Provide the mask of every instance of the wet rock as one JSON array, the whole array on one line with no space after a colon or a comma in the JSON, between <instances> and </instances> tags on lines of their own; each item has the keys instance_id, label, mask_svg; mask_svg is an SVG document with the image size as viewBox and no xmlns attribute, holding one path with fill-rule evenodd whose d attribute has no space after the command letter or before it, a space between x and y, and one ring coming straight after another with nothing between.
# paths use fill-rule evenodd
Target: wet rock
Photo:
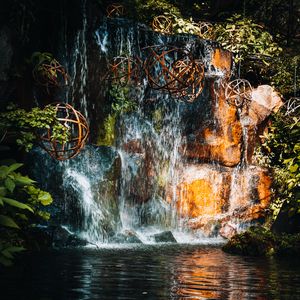
<instances>
[{"instance_id":1,"label":"wet rock","mask_svg":"<svg viewBox=\"0 0 300 300\"><path fill-rule=\"evenodd\" d=\"M207 236L215 236L220 229L220 234L226 238L230 237L235 233L234 224L239 223L250 223L255 220L260 221L264 216L271 199L271 179L268 169L255 166L250 166L246 168L234 168L222 167L215 165L204 164L200 165L189 164L185 166L177 187L177 205L178 213L189 220L187 224L192 229L196 230L200 229ZM172 201L171 187L167 201ZM218 224L222 224L221 229Z\"/></svg>"},{"instance_id":2,"label":"wet rock","mask_svg":"<svg viewBox=\"0 0 300 300\"><path fill-rule=\"evenodd\" d=\"M109 242L114 243L121 243L119 244L128 243L142 243L142 241L137 237L136 233L132 231L127 230L123 232L115 234L114 236L109 239Z\"/></svg>"},{"instance_id":3,"label":"wet rock","mask_svg":"<svg viewBox=\"0 0 300 300\"><path fill-rule=\"evenodd\" d=\"M186 136L186 142L182 148L182 155L183 155L189 158L198 159L207 162L217 162L222 165L231 167L239 164L241 160L242 128L242 126L238 118L236 107L228 104L225 98L225 90L223 86L218 87L219 91L219 94L214 93L214 87L212 86L212 93L210 102L212 114L208 120L202 124L195 130Z\"/></svg>"},{"instance_id":4,"label":"wet rock","mask_svg":"<svg viewBox=\"0 0 300 300\"><path fill-rule=\"evenodd\" d=\"M229 168L216 168L215 166L207 164L202 165L188 165L184 168L184 172L181 177L179 186L177 188L177 208L181 215L186 216L190 218L194 218L205 215L206 216L214 216L226 211L226 205L228 206L230 187L231 174Z\"/></svg>"},{"instance_id":5,"label":"wet rock","mask_svg":"<svg viewBox=\"0 0 300 300\"><path fill-rule=\"evenodd\" d=\"M177 242L171 231L166 231L153 235L155 242L160 243L168 243L166 242L173 243L177 243Z\"/></svg>"},{"instance_id":6,"label":"wet rock","mask_svg":"<svg viewBox=\"0 0 300 300\"><path fill-rule=\"evenodd\" d=\"M237 235L237 230L235 226L231 224L227 223L225 223L221 228L219 232L220 236L224 237L224 238L228 239L232 238L236 233Z\"/></svg>"},{"instance_id":7,"label":"wet rock","mask_svg":"<svg viewBox=\"0 0 300 300\"><path fill-rule=\"evenodd\" d=\"M60 248L71 247L79 247L86 246L89 242L85 240L70 232L70 231L63 227L59 226L52 226L48 228L49 232L50 232L52 245L54 247Z\"/></svg>"}]
</instances>

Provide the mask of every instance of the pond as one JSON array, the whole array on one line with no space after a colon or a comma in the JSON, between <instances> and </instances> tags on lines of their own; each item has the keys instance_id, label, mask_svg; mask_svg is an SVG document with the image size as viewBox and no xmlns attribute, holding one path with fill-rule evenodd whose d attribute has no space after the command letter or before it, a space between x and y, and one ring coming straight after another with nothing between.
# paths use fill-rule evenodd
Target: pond
<instances>
[{"instance_id":1,"label":"pond","mask_svg":"<svg viewBox=\"0 0 300 300\"><path fill-rule=\"evenodd\" d=\"M45 300L72 299L240 299L300 299L300 258L279 259L269 258L242 257L224 253L219 246L179 245L163 244L162 245L120 246L116 247L112 246L100 249L83 249L54 251L30 256L23 260L20 265L1 273L1 294L5 295L5 299L41 299Z\"/></svg>"}]
</instances>

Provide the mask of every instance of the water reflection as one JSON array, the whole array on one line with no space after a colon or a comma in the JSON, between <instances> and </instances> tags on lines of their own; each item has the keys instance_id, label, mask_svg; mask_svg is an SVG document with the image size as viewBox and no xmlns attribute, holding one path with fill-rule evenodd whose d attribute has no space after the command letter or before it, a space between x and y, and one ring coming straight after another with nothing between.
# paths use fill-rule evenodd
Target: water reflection
<instances>
[{"instance_id":1,"label":"water reflection","mask_svg":"<svg viewBox=\"0 0 300 300\"><path fill-rule=\"evenodd\" d=\"M295 258L289 258L284 260L261 258L247 258L229 255L224 253L218 248L181 245L174 246L166 245L162 246L148 245L135 248L90 250L70 250L62 252L55 252L36 255L23 260L23 265L7 271L1 270L0 277L1 295L5 295L4 299L45 299L49 300L70 299L191 299L228 299L232 300L257 299L300 299L300 262Z\"/></svg>"},{"instance_id":2,"label":"water reflection","mask_svg":"<svg viewBox=\"0 0 300 300\"><path fill-rule=\"evenodd\" d=\"M266 299L260 293L266 283L260 264L250 263L238 257L232 257L223 253L217 249L211 249L204 251L197 251L192 254L185 254L176 258L175 264L179 266L176 270L174 276L174 286L172 289L173 297L177 296L183 298L191 297L195 299L248 299L255 297L255 299Z\"/></svg>"}]
</instances>

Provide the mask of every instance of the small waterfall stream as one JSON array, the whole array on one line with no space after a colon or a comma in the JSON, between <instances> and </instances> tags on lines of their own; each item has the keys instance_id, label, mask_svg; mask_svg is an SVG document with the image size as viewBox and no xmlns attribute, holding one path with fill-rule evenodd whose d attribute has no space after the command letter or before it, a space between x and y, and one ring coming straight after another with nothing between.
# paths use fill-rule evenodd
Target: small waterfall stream
<instances>
[{"instance_id":1,"label":"small waterfall stream","mask_svg":"<svg viewBox=\"0 0 300 300\"><path fill-rule=\"evenodd\" d=\"M220 137L220 127L222 135L231 136L231 129L222 128L225 114L234 115L222 99L222 80L225 70L213 64L216 46L213 42L198 39L192 36L164 36L150 30L144 26L125 19L108 19L104 17L96 22L89 19L87 2L83 0L82 23L79 29L68 40L69 45L62 56L66 63L70 77L70 86L66 88L64 98L87 117L91 128L90 144L73 160L57 163L37 149L32 155L33 161L33 170L39 170L45 166L45 170L33 176L58 199L56 220L89 241L94 243L114 241L114 237L119 233L134 233L144 242L151 242L153 234L163 231L172 231L178 241L186 242L203 239L203 226L189 226L197 223L198 217L216 228L221 227L219 217L228 215L241 207L253 176L247 165L247 124L242 124L243 153L239 164L229 162L230 168L219 159L223 155L218 149L223 142ZM146 74L142 72L138 82L131 82L126 86L107 80L108 65L115 57L126 56L139 57L143 62L148 58L150 46L159 46L180 47L190 50L196 58L203 62L205 70L205 82L203 92L194 103L188 103L177 100L169 93L150 88ZM99 139L102 124L108 116L115 118L113 133L114 139L109 146ZM126 96L133 107L129 110L121 109L116 113L112 105L115 100L112 94L112 88L120 92L127 88ZM178 53L167 54L167 59L174 62ZM203 150L190 150L191 145L201 145ZM161 69L156 64L154 76L160 74ZM219 233L209 233L208 236L214 236ZM65 34L63 44L68 39Z\"/></svg>"}]
</instances>

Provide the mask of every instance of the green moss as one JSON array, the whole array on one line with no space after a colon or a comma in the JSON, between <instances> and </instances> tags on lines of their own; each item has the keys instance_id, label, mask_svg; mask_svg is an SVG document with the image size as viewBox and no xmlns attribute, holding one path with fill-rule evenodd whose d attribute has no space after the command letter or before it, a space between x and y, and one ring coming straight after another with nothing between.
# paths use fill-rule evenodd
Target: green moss
<instances>
[{"instance_id":1,"label":"green moss","mask_svg":"<svg viewBox=\"0 0 300 300\"><path fill-rule=\"evenodd\" d=\"M102 130L100 130L99 136L97 140L97 145L100 146L113 146L115 143L115 130L116 118L116 114L109 114L104 121L104 129Z\"/></svg>"},{"instance_id":2,"label":"green moss","mask_svg":"<svg viewBox=\"0 0 300 300\"><path fill-rule=\"evenodd\" d=\"M300 234L290 235L292 234L281 234L281 235L272 233L271 231L261 226L251 227L246 232L236 235L232 238L224 245L222 249L226 252L234 254L256 256L288 255L293 253L300 254Z\"/></svg>"}]
</instances>

